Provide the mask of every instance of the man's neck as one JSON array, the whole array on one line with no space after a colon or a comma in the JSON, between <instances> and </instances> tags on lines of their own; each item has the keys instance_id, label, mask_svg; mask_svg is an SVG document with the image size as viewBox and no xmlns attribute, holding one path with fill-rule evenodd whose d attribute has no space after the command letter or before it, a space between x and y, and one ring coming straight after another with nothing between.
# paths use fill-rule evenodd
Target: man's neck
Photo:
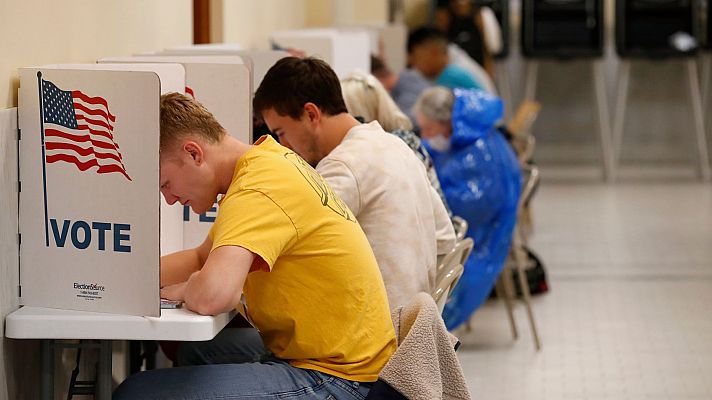
<instances>
[{"instance_id":1,"label":"man's neck","mask_svg":"<svg viewBox=\"0 0 712 400\"><path fill-rule=\"evenodd\" d=\"M324 157L333 151L343 140L350 129L361 124L353 117L347 113L342 113L337 115L324 117L322 121L322 134L320 135L319 146L320 151Z\"/></svg>"},{"instance_id":2,"label":"man's neck","mask_svg":"<svg viewBox=\"0 0 712 400\"><path fill-rule=\"evenodd\" d=\"M227 135L216 147L216 154L218 158L216 171L219 190L219 194L225 194L232 182L238 160L254 146L246 144L231 136Z\"/></svg>"},{"instance_id":3,"label":"man's neck","mask_svg":"<svg viewBox=\"0 0 712 400\"><path fill-rule=\"evenodd\" d=\"M438 62L436 70L437 72L430 78L432 79L436 79L440 77L444 70L448 67L449 63L449 57L445 57L441 59Z\"/></svg>"}]
</instances>

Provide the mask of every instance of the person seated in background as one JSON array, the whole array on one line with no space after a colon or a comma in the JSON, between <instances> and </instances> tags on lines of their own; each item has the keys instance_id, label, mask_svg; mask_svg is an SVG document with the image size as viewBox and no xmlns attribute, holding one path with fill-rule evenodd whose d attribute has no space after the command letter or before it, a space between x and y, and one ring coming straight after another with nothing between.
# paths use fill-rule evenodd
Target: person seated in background
<instances>
[{"instance_id":1,"label":"person seated in background","mask_svg":"<svg viewBox=\"0 0 712 400\"><path fill-rule=\"evenodd\" d=\"M161 297L184 301L187 308L201 314L214 315L239 308L256 329L224 329L213 341L192 343L196 363L222 365L203 365L146 371L132 376L117 388L113 399L207 399L288 397L292 399L332 398L363 399L397 347L385 289L373 252L353 214L316 172L297 155L266 135L251 147L229 135L208 110L194 100L179 94L162 95L160 105L160 189L167 203L188 205L197 213L203 213L213 206L214 199L222 195L216 219L206 240L199 247L165 256L161 259Z\"/></svg>"},{"instance_id":2,"label":"person seated in background","mask_svg":"<svg viewBox=\"0 0 712 400\"><path fill-rule=\"evenodd\" d=\"M343 99L339 80L334 71L324 61L312 58L292 58L280 59L267 73L254 97L253 107L284 145L297 153L321 175L354 214L364 231L376 257L385 283L391 310L403 305L419 292L430 292L434 288L437 253L450 251L455 241L455 234L442 201L430 184L425 169L420 161L403 141L385 132L376 120L364 125L349 114Z\"/></svg>"},{"instance_id":3,"label":"person seated in background","mask_svg":"<svg viewBox=\"0 0 712 400\"><path fill-rule=\"evenodd\" d=\"M494 126L503 113L503 105L500 99L486 92L472 89L457 89L453 91L443 87L433 87L425 91L416 103L415 112L421 126L422 137L432 158L446 198L454 214L464 218L469 224L467 236L472 238L476 244L472 254L466 262L464 272L445 307L443 317L448 329L454 329L468 319L471 314L489 295L507 257L517 216L517 207L521 189L521 173L517 158L507 141Z\"/></svg>"},{"instance_id":4,"label":"person seated in background","mask_svg":"<svg viewBox=\"0 0 712 400\"><path fill-rule=\"evenodd\" d=\"M407 116L403 113L389 96L385 89L373 75L357 72L353 72L340 81L345 103L348 111L352 115L362 119L366 122L377 121L385 131L395 135L405 142L422 162L426 169L429 181L440 197L450 217L452 216L443 193L432 161L420 138L412 130L412 125ZM438 255L442 254L440 249Z\"/></svg>"},{"instance_id":5,"label":"person seated in background","mask_svg":"<svg viewBox=\"0 0 712 400\"><path fill-rule=\"evenodd\" d=\"M484 68L491 79L494 79L494 63L492 55L498 53L502 47L502 36L501 29L494 13L491 9L472 0L438 0L435 12L435 25L446 35L450 42L459 48L480 66Z\"/></svg>"},{"instance_id":6,"label":"person seated in background","mask_svg":"<svg viewBox=\"0 0 712 400\"><path fill-rule=\"evenodd\" d=\"M445 35L436 28L422 27L410 32L407 42L408 63L411 67L417 70L425 77L431 80L435 85L444 86L452 89L457 88L470 88L483 89L483 85L474 78L471 74L461 67L451 62L448 52L448 41Z\"/></svg>"},{"instance_id":7,"label":"person seated in background","mask_svg":"<svg viewBox=\"0 0 712 400\"><path fill-rule=\"evenodd\" d=\"M412 108L423 90L432 86L432 83L424 77L421 73L414 69L410 68L405 69L399 72L395 72L390 69L380 57L371 55L371 72L388 92L400 110L408 116L414 128L418 126L412 113Z\"/></svg>"}]
</instances>

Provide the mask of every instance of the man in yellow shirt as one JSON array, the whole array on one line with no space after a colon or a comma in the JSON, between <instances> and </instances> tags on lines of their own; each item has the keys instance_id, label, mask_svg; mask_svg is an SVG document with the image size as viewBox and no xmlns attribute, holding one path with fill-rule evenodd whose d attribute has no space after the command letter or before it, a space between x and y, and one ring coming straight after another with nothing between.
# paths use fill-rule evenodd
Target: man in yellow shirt
<instances>
[{"instance_id":1,"label":"man in yellow shirt","mask_svg":"<svg viewBox=\"0 0 712 400\"><path fill-rule=\"evenodd\" d=\"M266 136L251 146L230 137L209 112L194 100L175 93L161 97L161 191L167 202L188 205L197 213L207 212L218 195L222 194L215 222L206 241L198 247L163 257L161 261L162 296L184 301L188 308L202 314L212 315L228 311L238 306L244 293L243 311L257 330L234 336L241 338L231 351L238 352L247 349L246 354L230 354L222 349L223 361L241 363L204 365L149 371L132 376L116 390L114 399L173 398L230 398L244 396L252 398L309 398L363 399L394 351L396 343L383 281L366 237L351 212L317 173L295 153Z\"/></svg>"}]
</instances>

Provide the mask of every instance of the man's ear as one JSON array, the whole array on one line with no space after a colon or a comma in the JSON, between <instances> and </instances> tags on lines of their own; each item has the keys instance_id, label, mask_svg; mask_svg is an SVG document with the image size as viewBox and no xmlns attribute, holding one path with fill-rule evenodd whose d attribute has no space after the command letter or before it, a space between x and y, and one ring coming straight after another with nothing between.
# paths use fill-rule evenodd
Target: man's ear
<instances>
[{"instance_id":1,"label":"man's ear","mask_svg":"<svg viewBox=\"0 0 712 400\"><path fill-rule=\"evenodd\" d=\"M183 150L190 158L196 165L200 165L204 160L204 152L201 146L197 142L193 141L186 141L183 145Z\"/></svg>"},{"instance_id":2,"label":"man's ear","mask_svg":"<svg viewBox=\"0 0 712 400\"><path fill-rule=\"evenodd\" d=\"M304 114L308 119L309 123L316 123L320 122L322 116L321 111L317 105L313 103L309 102L303 106Z\"/></svg>"}]
</instances>

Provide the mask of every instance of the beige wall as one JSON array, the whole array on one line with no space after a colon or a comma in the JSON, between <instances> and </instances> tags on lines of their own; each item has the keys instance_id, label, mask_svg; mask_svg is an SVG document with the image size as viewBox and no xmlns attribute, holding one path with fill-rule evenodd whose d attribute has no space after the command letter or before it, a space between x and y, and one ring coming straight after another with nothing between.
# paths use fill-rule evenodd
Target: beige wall
<instances>
[{"instance_id":1,"label":"beige wall","mask_svg":"<svg viewBox=\"0 0 712 400\"><path fill-rule=\"evenodd\" d=\"M344 25L374 22L383 22L387 21L387 1L381 0L334 0L333 25Z\"/></svg>"},{"instance_id":2,"label":"beige wall","mask_svg":"<svg viewBox=\"0 0 712 400\"><path fill-rule=\"evenodd\" d=\"M363 0L361 1L354 1L353 16L355 22L386 22L388 19L388 11L387 2L382 0Z\"/></svg>"},{"instance_id":3,"label":"beige wall","mask_svg":"<svg viewBox=\"0 0 712 400\"><path fill-rule=\"evenodd\" d=\"M66 0L60 1L42 0L0 0L0 109L17 106L17 67L53 63L93 62L101 56L128 55L133 53L156 50L171 46L192 44L192 2L188 0Z\"/></svg>"},{"instance_id":4,"label":"beige wall","mask_svg":"<svg viewBox=\"0 0 712 400\"><path fill-rule=\"evenodd\" d=\"M404 0L405 16L405 23L411 28L417 27L428 23L430 8L430 0Z\"/></svg>"},{"instance_id":5,"label":"beige wall","mask_svg":"<svg viewBox=\"0 0 712 400\"><path fill-rule=\"evenodd\" d=\"M332 25L334 17L335 9L334 2L331 0L306 0L306 6L308 11L306 16L305 25L315 27Z\"/></svg>"},{"instance_id":6,"label":"beige wall","mask_svg":"<svg viewBox=\"0 0 712 400\"><path fill-rule=\"evenodd\" d=\"M281 30L371 22L383 22L387 20L387 2L382 0L211 0L211 41L215 43L236 43L245 48L267 49L269 45L268 39L271 32Z\"/></svg>"},{"instance_id":7,"label":"beige wall","mask_svg":"<svg viewBox=\"0 0 712 400\"><path fill-rule=\"evenodd\" d=\"M268 49L268 39L270 32L278 30L300 28L306 26L306 0L211 0L211 41L217 43L236 43L247 49L251 48Z\"/></svg>"}]
</instances>

